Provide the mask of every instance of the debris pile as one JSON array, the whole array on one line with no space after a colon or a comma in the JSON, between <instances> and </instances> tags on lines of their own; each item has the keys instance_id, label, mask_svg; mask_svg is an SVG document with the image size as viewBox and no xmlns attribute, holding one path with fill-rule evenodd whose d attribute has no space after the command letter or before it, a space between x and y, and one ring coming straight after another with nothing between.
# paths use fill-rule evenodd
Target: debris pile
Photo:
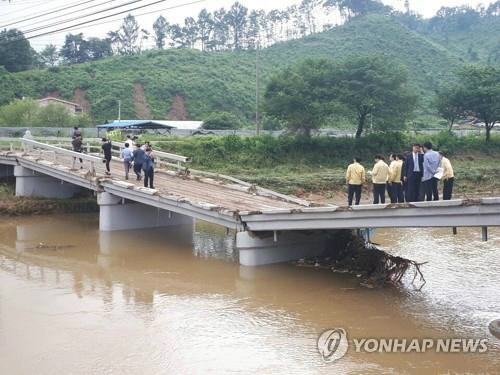
<instances>
[{"instance_id":1,"label":"debris pile","mask_svg":"<svg viewBox=\"0 0 500 375\"><path fill-rule=\"evenodd\" d=\"M362 280L361 285L369 288L386 286L388 285L399 286L402 284L404 276L409 272L413 272L412 285L419 284L417 288L419 290L424 286L426 282L420 268L426 263L420 263L401 257L391 255L377 248L349 230L338 231L329 242L324 256L302 259L294 263L300 266L313 267L321 269L328 269L334 272L347 272L352 273Z\"/></svg>"}]
</instances>

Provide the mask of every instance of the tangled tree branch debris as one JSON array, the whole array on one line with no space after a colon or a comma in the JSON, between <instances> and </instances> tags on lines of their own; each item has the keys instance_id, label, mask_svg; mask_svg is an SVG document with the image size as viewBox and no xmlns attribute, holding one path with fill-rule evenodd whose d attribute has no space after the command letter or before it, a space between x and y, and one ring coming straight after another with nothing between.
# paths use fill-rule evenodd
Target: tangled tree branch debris
<instances>
[{"instance_id":1,"label":"tangled tree branch debris","mask_svg":"<svg viewBox=\"0 0 500 375\"><path fill-rule=\"evenodd\" d=\"M401 257L391 255L377 248L372 244L368 243L362 238L353 234L351 231L346 230L344 231L339 231L329 243L328 249L323 256L303 259L295 262L298 266L315 267L321 269L329 269L335 272L348 272L355 273L358 277L362 279L361 285L369 288L387 286L387 285L398 286L402 284L404 276L408 273L413 271L412 285L419 284L417 288L419 291L424 286L426 282L420 267L427 263L420 263Z\"/></svg>"}]
</instances>

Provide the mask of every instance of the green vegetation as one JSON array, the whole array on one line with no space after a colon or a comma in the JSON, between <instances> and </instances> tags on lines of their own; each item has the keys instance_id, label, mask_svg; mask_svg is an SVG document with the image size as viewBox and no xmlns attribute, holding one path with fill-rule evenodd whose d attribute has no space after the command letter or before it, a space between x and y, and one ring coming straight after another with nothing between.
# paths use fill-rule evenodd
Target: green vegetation
<instances>
[{"instance_id":1,"label":"green vegetation","mask_svg":"<svg viewBox=\"0 0 500 375\"><path fill-rule=\"evenodd\" d=\"M73 199L50 199L38 198L14 197L14 186L9 184L2 183L0 186L0 215L8 216L31 215L59 213L71 213L94 212L98 212L99 208L94 197L81 197Z\"/></svg>"},{"instance_id":2,"label":"green vegetation","mask_svg":"<svg viewBox=\"0 0 500 375\"><path fill-rule=\"evenodd\" d=\"M90 117L83 115L72 115L64 106L57 104L50 104L45 107L40 107L36 101L29 99L24 100L15 100L7 105L0 107L0 125L7 126L54 126L58 127L65 126L85 126L91 123Z\"/></svg>"},{"instance_id":3,"label":"green vegetation","mask_svg":"<svg viewBox=\"0 0 500 375\"><path fill-rule=\"evenodd\" d=\"M205 120L203 124L203 128L206 129L224 130L229 129L236 129L241 128L242 125L240 119L235 115L229 112L220 112L218 113L214 113L208 116Z\"/></svg>"},{"instance_id":4,"label":"green vegetation","mask_svg":"<svg viewBox=\"0 0 500 375\"><path fill-rule=\"evenodd\" d=\"M459 72L460 83L451 89L438 94L438 109L443 116L451 122L458 117L465 117L469 116L481 120L484 124L486 131L486 140L489 141L491 137L491 131L495 125L500 122L500 68L496 68L492 66L467 66Z\"/></svg>"},{"instance_id":5,"label":"green vegetation","mask_svg":"<svg viewBox=\"0 0 500 375\"><path fill-rule=\"evenodd\" d=\"M360 138L369 118L376 131L400 130L406 128L406 120L414 110L416 98L406 87L407 75L405 70L386 59L376 56L350 58L337 63L332 60L320 59L310 59L293 67L287 68L271 78L265 93L267 115L283 120L290 131L310 137L311 131L317 129L329 119L343 116L357 124L356 138Z\"/></svg>"}]
</instances>

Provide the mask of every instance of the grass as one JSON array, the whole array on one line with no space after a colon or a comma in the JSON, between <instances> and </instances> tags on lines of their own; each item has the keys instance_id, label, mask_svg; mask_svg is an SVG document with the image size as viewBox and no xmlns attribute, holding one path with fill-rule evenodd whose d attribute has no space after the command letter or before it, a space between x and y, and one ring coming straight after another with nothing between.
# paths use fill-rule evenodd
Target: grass
<instances>
[{"instance_id":1,"label":"grass","mask_svg":"<svg viewBox=\"0 0 500 375\"><path fill-rule=\"evenodd\" d=\"M91 197L81 197L73 199L53 199L37 198L15 197L15 185L7 183L0 183L0 216L10 216L33 215L59 213L70 213L93 212L98 212L98 206L95 198Z\"/></svg>"}]
</instances>

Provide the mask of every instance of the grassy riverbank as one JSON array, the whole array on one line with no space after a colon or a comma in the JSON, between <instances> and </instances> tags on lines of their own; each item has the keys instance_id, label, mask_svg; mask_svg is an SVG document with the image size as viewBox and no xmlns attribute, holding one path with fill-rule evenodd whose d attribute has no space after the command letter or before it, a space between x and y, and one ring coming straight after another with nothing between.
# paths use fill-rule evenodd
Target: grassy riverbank
<instances>
[{"instance_id":1,"label":"grassy riverbank","mask_svg":"<svg viewBox=\"0 0 500 375\"><path fill-rule=\"evenodd\" d=\"M0 183L0 216L10 216L33 215L43 214L64 213L98 212L98 206L95 197L81 197L73 199L53 199L35 198L15 197L15 188L12 184Z\"/></svg>"},{"instance_id":2,"label":"grassy riverbank","mask_svg":"<svg viewBox=\"0 0 500 375\"><path fill-rule=\"evenodd\" d=\"M429 137L420 136L415 139L399 134L373 135L357 140L350 138L329 138L325 137L308 139L287 137L259 137L247 138L234 136L220 137L198 137L169 139L156 145L158 149L193 157L192 168L205 170L227 174L284 193L310 197L320 200L339 199L339 194L343 196L345 188L345 169L353 156L360 156L367 170L372 169L374 156L379 153L384 155L411 149L411 144L416 141L422 143L427 140L432 141L436 148L447 153L454 166L456 177L456 194L469 196L500 193L500 182L496 177L500 172L500 165L498 161L500 154L500 138L494 138L487 144L482 137L454 137L444 133Z\"/></svg>"}]
</instances>

